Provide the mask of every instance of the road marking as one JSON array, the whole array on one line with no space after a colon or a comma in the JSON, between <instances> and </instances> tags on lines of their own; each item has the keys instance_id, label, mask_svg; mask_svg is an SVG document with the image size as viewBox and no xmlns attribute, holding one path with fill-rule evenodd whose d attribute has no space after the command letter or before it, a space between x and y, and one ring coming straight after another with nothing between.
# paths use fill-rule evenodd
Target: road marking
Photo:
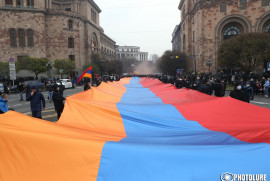
<instances>
[{"instance_id":1,"label":"road marking","mask_svg":"<svg viewBox=\"0 0 270 181\"><path fill-rule=\"evenodd\" d=\"M11 99L8 100L9 102L14 101L18 99L13 99L9 100Z\"/></svg>"},{"instance_id":2,"label":"road marking","mask_svg":"<svg viewBox=\"0 0 270 181\"><path fill-rule=\"evenodd\" d=\"M42 119L46 118L57 117L57 116L56 112L55 114L44 116L42 116Z\"/></svg>"},{"instance_id":3,"label":"road marking","mask_svg":"<svg viewBox=\"0 0 270 181\"><path fill-rule=\"evenodd\" d=\"M14 105L14 107L23 105L21 104L18 104Z\"/></svg>"},{"instance_id":4,"label":"road marking","mask_svg":"<svg viewBox=\"0 0 270 181\"><path fill-rule=\"evenodd\" d=\"M42 113L52 112L56 110L53 109L45 109L47 110L43 110Z\"/></svg>"},{"instance_id":5,"label":"road marking","mask_svg":"<svg viewBox=\"0 0 270 181\"><path fill-rule=\"evenodd\" d=\"M266 105L270 103L260 102L255 101L251 101L250 102L259 104Z\"/></svg>"},{"instance_id":6,"label":"road marking","mask_svg":"<svg viewBox=\"0 0 270 181\"><path fill-rule=\"evenodd\" d=\"M50 108L54 108L54 106L50 106L52 107L48 107L45 109L46 110L41 112L45 112L47 109L49 113L50 111L48 110L53 110L53 111L55 110ZM32 114L32 112L24 112L26 113L21 113L24 114Z\"/></svg>"}]
</instances>

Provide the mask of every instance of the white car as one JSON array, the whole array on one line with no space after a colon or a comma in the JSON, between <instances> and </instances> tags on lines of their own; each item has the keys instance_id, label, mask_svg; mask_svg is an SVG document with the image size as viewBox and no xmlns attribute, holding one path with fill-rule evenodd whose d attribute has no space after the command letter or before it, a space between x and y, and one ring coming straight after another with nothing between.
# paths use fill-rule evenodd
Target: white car
<instances>
[{"instance_id":1,"label":"white car","mask_svg":"<svg viewBox=\"0 0 270 181\"><path fill-rule=\"evenodd\" d=\"M73 85L71 79L61 79L57 81L57 83L59 86L61 81L62 83L63 86L64 84L65 88L73 88Z\"/></svg>"}]
</instances>

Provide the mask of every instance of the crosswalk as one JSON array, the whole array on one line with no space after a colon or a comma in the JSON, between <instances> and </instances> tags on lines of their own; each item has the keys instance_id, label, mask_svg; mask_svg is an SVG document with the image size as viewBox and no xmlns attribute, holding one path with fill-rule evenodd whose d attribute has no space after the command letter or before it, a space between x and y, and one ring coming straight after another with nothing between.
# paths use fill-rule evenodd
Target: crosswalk
<instances>
[{"instance_id":1,"label":"crosswalk","mask_svg":"<svg viewBox=\"0 0 270 181\"><path fill-rule=\"evenodd\" d=\"M46 108L46 109L42 111L42 119L53 122L57 122L58 118L57 119L57 114L54 108L55 107L50 107ZM29 116L32 116L32 112L24 112L26 113L22 113Z\"/></svg>"}]
</instances>

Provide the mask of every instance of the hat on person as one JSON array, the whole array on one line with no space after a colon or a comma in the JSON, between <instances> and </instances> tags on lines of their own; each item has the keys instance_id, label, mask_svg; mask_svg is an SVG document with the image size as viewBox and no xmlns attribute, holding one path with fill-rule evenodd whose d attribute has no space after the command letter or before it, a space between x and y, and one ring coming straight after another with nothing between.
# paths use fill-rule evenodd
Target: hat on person
<instances>
[{"instance_id":1,"label":"hat on person","mask_svg":"<svg viewBox=\"0 0 270 181\"><path fill-rule=\"evenodd\" d=\"M31 86L31 90L36 89L38 88L35 86Z\"/></svg>"}]
</instances>

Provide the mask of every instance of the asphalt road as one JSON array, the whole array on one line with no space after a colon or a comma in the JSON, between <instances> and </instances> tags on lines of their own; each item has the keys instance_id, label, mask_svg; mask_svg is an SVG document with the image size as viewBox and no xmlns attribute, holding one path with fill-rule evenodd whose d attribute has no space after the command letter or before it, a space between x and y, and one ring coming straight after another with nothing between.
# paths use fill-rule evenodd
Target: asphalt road
<instances>
[{"instance_id":1,"label":"asphalt road","mask_svg":"<svg viewBox=\"0 0 270 181\"><path fill-rule=\"evenodd\" d=\"M18 112L31 116L32 114L30 108L30 102L23 100L25 101L19 101L19 95L18 93L16 94L10 94L9 97L8 106L14 109ZM46 100L46 109L42 111L42 118L45 120L55 122L58 120L56 110L55 112L53 103L50 103L47 98L48 96L48 92L42 92ZM256 95L253 101L251 101L251 104L270 109L270 97L268 98L263 97L265 96L260 95ZM79 86L81 87L77 87L74 89L66 89L64 92L64 97L67 97L75 94L79 92L83 91L83 86ZM228 96L229 95L229 91L226 91L226 96ZM24 94L24 100L25 98L25 92Z\"/></svg>"},{"instance_id":2,"label":"asphalt road","mask_svg":"<svg viewBox=\"0 0 270 181\"><path fill-rule=\"evenodd\" d=\"M31 116L32 116L31 110L30 107L30 102L26 101L25 98L25 92L23 95L24 101L19 101L19 99L20 95L18 93L14 94L10 93L12 94L9 94L8 102L8 106L11 108L15 109L15 111ZM47 90L46 92L42 92L43 96L44 95L46 102L46 106L45 110L42 111L42 118L45 120L55 122L59 119L57 119L57 114L54 108L53 102L50 103L48 99L47 100L48 94ZM65 89L64 94L63 96L66 97L73 95L84 90L82 86L79 87L74 88L76 89Z\"/></svg>"}]
</instances>

